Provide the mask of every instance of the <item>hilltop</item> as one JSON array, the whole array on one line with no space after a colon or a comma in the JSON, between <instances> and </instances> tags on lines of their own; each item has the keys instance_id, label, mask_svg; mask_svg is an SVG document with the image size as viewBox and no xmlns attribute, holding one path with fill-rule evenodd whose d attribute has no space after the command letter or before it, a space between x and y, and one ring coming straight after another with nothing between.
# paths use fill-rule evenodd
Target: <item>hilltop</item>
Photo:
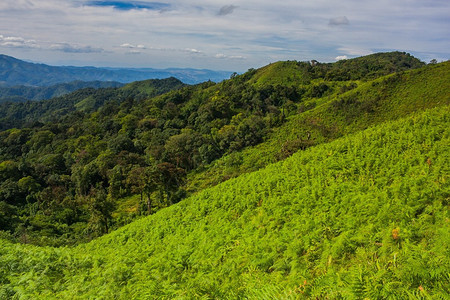
<instances>
[{"instance_id":1,"label":"hilltop","mask_svg":"<svg viewBox=\"0 0 450 300\"><path fill-rule=\"evenodd\" d=\"M312 90L320 90L315 88L322 86L325 92L317 97L308 98L295 108L287 108L289 115L286 122L270 133L262 143L254 147L225 156L215 162L205 171L191 175L191 185L190 189L195 190L214 184L243 173L253 171L287 157L298 151L362 130L374 125L406 116L415 112L438 106L450 104L450 94L445 92L450 86L450 62L430 66L380 77L376 79L367 81L353 81L337 86L333 83L322 81L312 85ZM267 74L267 69L263 69L261 74Z\"/></svg>"}]
</instances>

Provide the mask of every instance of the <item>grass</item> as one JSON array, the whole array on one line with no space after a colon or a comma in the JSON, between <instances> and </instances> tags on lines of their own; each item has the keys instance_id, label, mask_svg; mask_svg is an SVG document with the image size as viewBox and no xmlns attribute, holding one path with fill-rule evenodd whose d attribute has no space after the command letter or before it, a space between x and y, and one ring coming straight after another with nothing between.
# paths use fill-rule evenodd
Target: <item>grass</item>
<instances>
[{"instance_id":1,"label":"grass","mask_svg":"<svg viewBox=\"0 0 450 300\"><path fill-rule=\"evenodd\" d=\"M436 65L430 65L424 68L386 76L375 80L364 83L360 82L358 87L343 94L336 94L316 100L308 100L318 104L313 109L290 116L286 123L272 132L264 143L221 158L202 171L190 174L188 190L194 192L237 176L243 173L251 172L284 158L293 152L309 146L328 142L340 137L357 132L378 124L407 116L414 112L450 104L450 94L445 92L450 89L450 61ZM286 148L291 151L287 151L283 152Z\"/></svg>"}]
</instances>

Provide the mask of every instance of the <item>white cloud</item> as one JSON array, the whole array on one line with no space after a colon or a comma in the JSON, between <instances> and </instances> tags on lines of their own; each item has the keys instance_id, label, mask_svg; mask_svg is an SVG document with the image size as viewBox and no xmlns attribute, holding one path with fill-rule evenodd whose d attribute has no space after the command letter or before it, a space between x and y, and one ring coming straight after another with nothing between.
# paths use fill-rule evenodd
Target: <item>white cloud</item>
<instances>
[{"instance_id":1,"label":"white cloud","mask_svg":"<svg viewBox=\"0 0 450 300\"><path fill-rule=\"evenodd\" d=\"M130 50L125 53L127 54L138 55L142 53L142 51L133 49Z\"/></svg>"},{"instance_id":2,"label":"white cloud","mask_svg":"<svg viewBox=\"0 0 450 300\"><path fill-rule=\"evenodd\" d=\"M123 48L136 49L136 48L139 49L146 49L146 47L145 46L141 44L137 45L129 44L130 43L125 43L119 46Z\"/></svg>"},{"instance_id":3,"label":"white cloud","mask_svg":"<svg viewBox=\"0 0 450 300\"><path fill-rule=\"evenodd\" d=\"M361 56L368 55L373 53L374 52L368 49L365 49L349 47L339 47L338 50L348 55L355 56Z\"/></svg>"},{"instance_id":4,"label":"white cloud","mask_svg":"<svg viewBox=\"0 0 450 300\"><path fill-rule=\"evenodd\" d=\"M139 1L156 9L115 9L110 6L86 5L87 0L1 0L0 5L0 32L8 38L23 37L23 40L0 40L0 51L10 53L20 58L33 59L33 55L40 55L42 62L63 61L66 53L80 61L84 60L97 64L102 58L102 63L112 65L162 67L190 67L243 70L264 65L275 60L306 60L333 61L337 55L351 57L379 51L400 50L433 57L442 60L450 59L450 20L448 16L450 2L442 0L425 1L421 0L381 0L374 2L347 0L332 2L325 0L287 0L280 2L265 0L236 0L230 3L213 0L170 0L170 6L163 14L155 3L169 3L168 1ZM137 58L123 55L132 51L152 54ZM39 47L39 52L32 49Z\"/></svg>"},{"instance_id":5,"label":"white cloud","mask_svg":"<svg viewBox=\"0 0 450 300\"><path fill-rule=\"evenodd\" d=\"M104 52L104 49L100 48L96 48L91 46L83 46L66 43L58 43L56 44L52 44L50 47L51 50L55 50L64 52L69 53L99 53Z\"/></svg>"},{"instance_id":6,"label":"white cloud","mask_svg":"<svg viewBox=\"0 0 450 300\"><path fill-rule=\"evenodd\" d=\"M196 49L190 48L185 48L184 51L190 53L199 54L203 52Z\"/></svg>"},{"instance_id":7,"label":"white cloud","mask_svg":"<svg viewBox=\"0 0 450 300\"><path fill-rule=\"evenodd\" d=\"M35 40L28 40L21 37L13 36L6 36L0 35L0 46L14 48L39 48L41 47L37 44Z\"/></svg>"},{"instance_id":8,"label":"white cloud","mask_svg":"<svg viewBox=\"0 0 450 300\"><path fill-rule=\"evenodd\" d=\"M345 60L349 58L345 55L340 55L342 56L338 56L334 59L337 61L341 60Z\"/></svg>"},{"instance_id":9,"label":"white cloud","mask_svg":"<svg viewBox=\"0 0 450 300\"><path fill-rule=\"evenodd\" d=\"M231 55L231 56L223 54L224 53L219 53L214 56L214 57L220 59L235 59L239 60L246 59L246 57L238 55Z\"/></svg>"}]
</instances>

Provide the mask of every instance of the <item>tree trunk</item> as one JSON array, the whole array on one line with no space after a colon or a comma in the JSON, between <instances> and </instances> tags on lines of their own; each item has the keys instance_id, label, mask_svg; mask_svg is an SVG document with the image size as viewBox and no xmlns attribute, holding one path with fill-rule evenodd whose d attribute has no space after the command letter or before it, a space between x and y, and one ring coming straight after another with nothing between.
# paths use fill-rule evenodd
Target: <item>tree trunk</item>
<instances>
[{"instance_id":1,"label":"tree trunk","mask_svg":"<svg viewBox=\"0 0 450 300\"><path fill-rule=\"evenodd\" d=\"M150 193L147 197L147 203L148 215L152 214L151 213L151 202Z\"/></svg>"},{"instance_id":2,"label":"tree trunk","mask_svg":"<svg viewBox=\"0 0 450 300\"><path fill-rule=\"evenodd\" d=\"M106 235L109 231L108 222L108 218L106 217L104 217L104 221L105 233Z\"/></svg>"}]
</instances>

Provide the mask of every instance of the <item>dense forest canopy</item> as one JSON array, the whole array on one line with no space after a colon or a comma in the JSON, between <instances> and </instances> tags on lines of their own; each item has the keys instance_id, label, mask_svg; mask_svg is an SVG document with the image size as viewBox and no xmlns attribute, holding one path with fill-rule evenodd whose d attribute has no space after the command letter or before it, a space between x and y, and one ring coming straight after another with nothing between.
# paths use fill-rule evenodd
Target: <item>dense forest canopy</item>
<instances>
[{"instance_id":1,"label":"dense forest canopy","mask_svg":"<svg viewBox=\"0 0 450 300\"><path fill-rule=\"evenodd\" d=\"M56 248L14 244L0 240L0 298L71 299L75 298L136 299L207 299L338 299L342 298L353 299L446 299L449 295L449 245L450 227L448 223L449 169L449 109L447 105L373 127L367 130L298 152L286 160L205 190L190 198L88 243L73 247ZM90 195L96 210L100 211L106 207L108 196L97 187Z\"/></svg>"}]
</instances>

